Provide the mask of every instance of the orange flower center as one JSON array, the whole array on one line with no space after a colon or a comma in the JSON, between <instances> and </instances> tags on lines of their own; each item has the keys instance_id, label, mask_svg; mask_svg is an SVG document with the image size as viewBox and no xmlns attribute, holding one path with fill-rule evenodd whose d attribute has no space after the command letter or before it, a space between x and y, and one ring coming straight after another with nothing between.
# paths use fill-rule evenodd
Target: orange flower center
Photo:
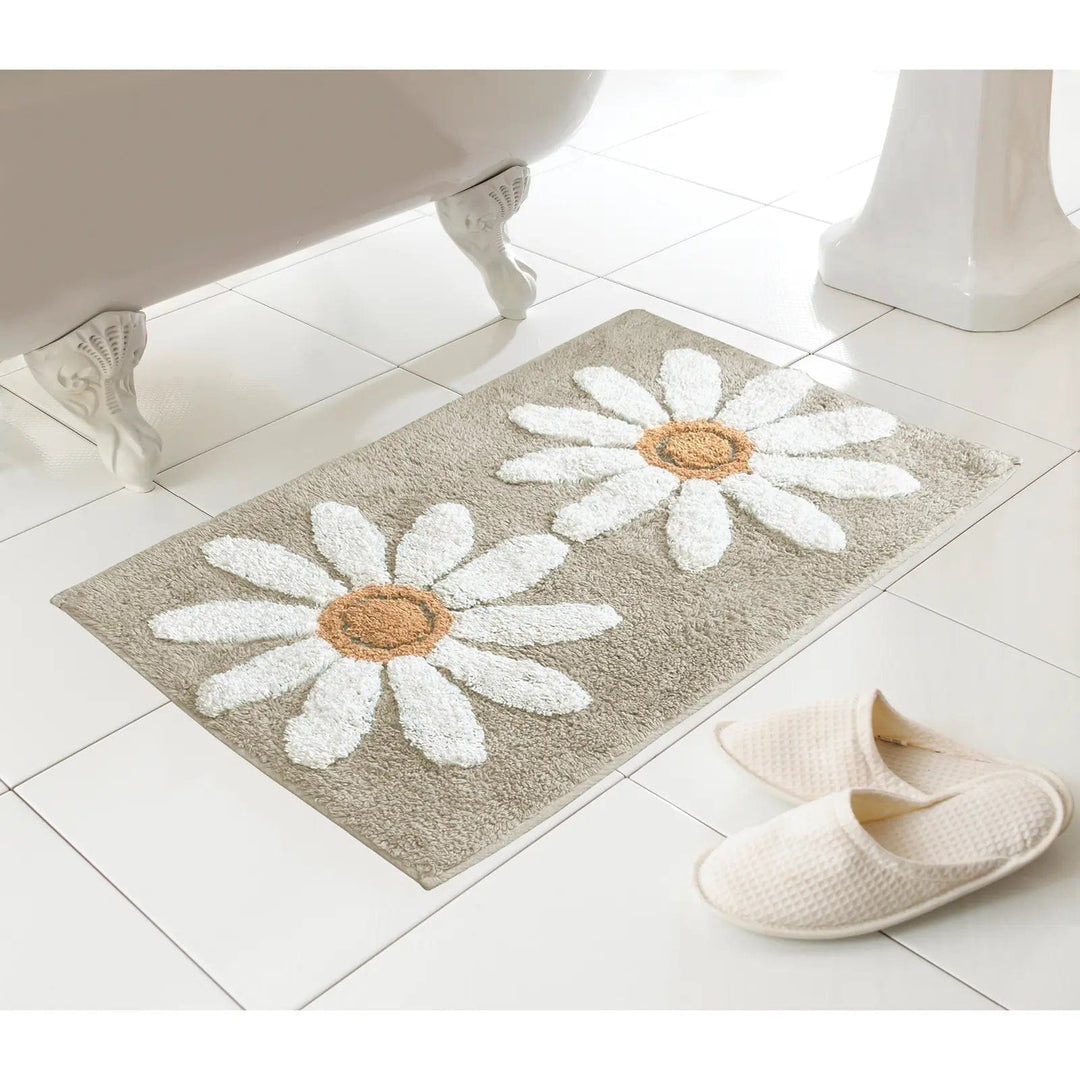
<instances>
[{"instance_id":1,"label":"orange flower center","mask_svg":"<svg viewBox=\"0 0 1080 1080\"><path fill-rule=\"evenodd\" d=\"M635 446L649 464L666 469L683 479L703 479L720 480L736 472L750 473L749 460L754 448L747 436L742 432L711 421L699 420L686 422L673 422L646 430Z\"/></svg>"},{"instance_id":2,"label":"orange flower center","mask_svg":"<svg viewBox=\"0 0 1080 1080\"><path fill-rule=\"evenodd\" d=\"M454 617L433 594L403 585L369 585L333 600L319 617L319 634L343 655L354 659L383 662L402 655L424 656L449 630Z\"/></svg>"}]
</instances>

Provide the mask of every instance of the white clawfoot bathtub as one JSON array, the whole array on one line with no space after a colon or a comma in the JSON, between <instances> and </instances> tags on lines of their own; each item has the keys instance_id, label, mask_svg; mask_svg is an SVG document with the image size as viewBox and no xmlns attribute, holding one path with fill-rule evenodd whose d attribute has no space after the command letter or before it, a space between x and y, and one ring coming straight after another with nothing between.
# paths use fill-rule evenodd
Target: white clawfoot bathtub
<instances>
[{"instance_id":1,"label":"white clawfoot bathtub","mask_svg":"<svg viewBox=\"0 0 1080 1080\"><path fill-rule=\"evenodd\" d=\"M408 208L436 200L441 224L481 273L500 314L520 320L536 296L535 274L515 257L503 228L529 190L528 163L561 146L585 116L602 77L596 72L482 71L480 72L0 72L0 230L8 257L0 265L0 359L21 353L38 382L93 429L104 463L133 490L149 490L160 458L161 439L138 412L132 374L147 340L142 309L152 303Z\"/></svg>"}]
</instances>

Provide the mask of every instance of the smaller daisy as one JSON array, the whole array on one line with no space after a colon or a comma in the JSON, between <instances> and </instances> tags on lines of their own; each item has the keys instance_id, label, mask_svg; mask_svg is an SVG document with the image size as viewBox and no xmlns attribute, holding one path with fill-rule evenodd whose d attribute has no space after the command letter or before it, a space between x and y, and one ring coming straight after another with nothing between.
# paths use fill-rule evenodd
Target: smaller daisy
<instances>
[{"instance_id":1,"label":"smaller daisy","mask_svg":"<svg viewBox=\"0 0 1080 1080\"><path fill-rule=\"evenodd\" d=\"M506 482L598 483L586 496L558 510L551 528L568 539L584 542L613 531L666 504L668 549L683 571L698 572L718 565L732 538L728 502L804 549L839 552L847 545L841 526L807 499L786 489L795 487L842 499L885 499L918 491L919 481L897 465L820 454L892 435L898 425L896 418L876 408L861 406L789 416L816 383L801 371L780 368L755 377L722 406L721 368L714 358L687 348L666 352L659 375L664 405L640 384L611 366L586 367L575 372L574 382L611 416L583 409L529 404L512 409L511 421L529 432L583 445L543 449L503 463L497 475Z\"/></svg>"},{"instance_id":2,"label":"smaller daisy","mask_svg":"<svg viewBox=\"0 0 1080 1080\"><path fill-rule=\"evenodd\" d=\"M349 584L343 584L311 560L262 540L225 536L206 543L201 550L209 563L257 586L304 601L301 605L257 600L217 600L160 613L148 622L156 637L170 641L204 643L288 641L201 683L196 708L213 718L230 709L280 696L313 681L300 715L288 721L284 737L286 754L295 763L320 770L350 755L373 727L385 671L405 739L438 765L477 766L487 760L483 731L460 684L483 698L536 715L549 716L581 711L591 703L587 691L562 672L525 658L512 658L474 647L470 642L509 647L563 643L596 636L622 621L610 606L581 603L514 605L491 603L532 588L563 562L569 546L549 534L514 536L465 563L474 546L473 522L467 507L457 503L436 504L419 516L397 546L391 575L384 534L355 507L324 501L311 509L314 546Z\"/></svg>"}]
</instances>

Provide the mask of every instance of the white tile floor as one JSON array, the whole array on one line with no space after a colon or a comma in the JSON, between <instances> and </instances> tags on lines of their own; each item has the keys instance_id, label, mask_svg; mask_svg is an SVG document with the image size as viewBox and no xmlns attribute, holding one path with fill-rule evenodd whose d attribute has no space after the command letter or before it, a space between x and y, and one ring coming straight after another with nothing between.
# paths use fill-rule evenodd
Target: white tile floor
<instances>
[{"instance_id":1,"label":"white tile floor","mask_svg":"<svg viewBox=\"0 0 1080 1080\"><path fill-rule=\"evenodd\" d=\"M0 1007L89 1007L804 1007L1017 1008L1080 1007L1080 832L1075 828L1030 871L887 935L814 947L756 937L727 927L691 889L692 861L724 834L776 812L773 800L724 763L713 742L713 721L879 684L905 709L994 752L1050 763L1080 791L1080 451L1080 300L1013 334L972 336L823 287L814 281L815 241L824 224L856 211L870 181L888 113L890 77L648 72L613 74L581 131L536 174L533 195L512 232L540 275L541 301L522 325L498 320L477 276L425 211L411 212L156 305L139 383L144 409L166 437L166 467L152 495L119 492L75 423L41 394L18 358L0 364L0 940ZM47 601L53 593L160 539L405 423L602 321L633 307L646 308L933 427L1021 456L1024 465L996 495L798 644L661 739L551 821L448 884L428 893L214 740ZM1068 138L1080 113L1080 77L1063 77L1054 103L1054 162L1063 204L1080 211L1080 141Z\"/></svg>"}]
</instances>

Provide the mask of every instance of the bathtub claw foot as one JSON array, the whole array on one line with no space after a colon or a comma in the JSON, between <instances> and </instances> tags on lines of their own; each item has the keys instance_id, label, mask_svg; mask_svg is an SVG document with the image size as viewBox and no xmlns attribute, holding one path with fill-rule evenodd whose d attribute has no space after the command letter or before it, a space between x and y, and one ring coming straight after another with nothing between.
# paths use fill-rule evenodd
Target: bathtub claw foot
<instances>
[{"instance_id":1,"label":"bathtub claw foot","mask_svg":"<svg viewBox=\"0 0 1080 1080\"><path fill-rule=\"evenodd\" d=\"M81 420L93 437L105 466L132 491L151 491L161 457L162 439L138 410L132 373L146 346L145 314L140 311L110 311L99 314L58 340L25 354L27 365L37 382L68 411Z\"/></svg>"},{"instance_id":2,"label":"bathtub claw foot","mask_svg":"<svg viewBox=\"0 0 1080 1080\"><path fill-rule=\"evenodd\" d=\"M528 194L530 179L528 166L516 165L473 187L439 200L436 204L439 219L449 236L480 271L487 289L503 318L522 320L536 297L536 275L532 268L517 259L506 235L506 223L516 212Z\"/></svg>"}]
</instances>

